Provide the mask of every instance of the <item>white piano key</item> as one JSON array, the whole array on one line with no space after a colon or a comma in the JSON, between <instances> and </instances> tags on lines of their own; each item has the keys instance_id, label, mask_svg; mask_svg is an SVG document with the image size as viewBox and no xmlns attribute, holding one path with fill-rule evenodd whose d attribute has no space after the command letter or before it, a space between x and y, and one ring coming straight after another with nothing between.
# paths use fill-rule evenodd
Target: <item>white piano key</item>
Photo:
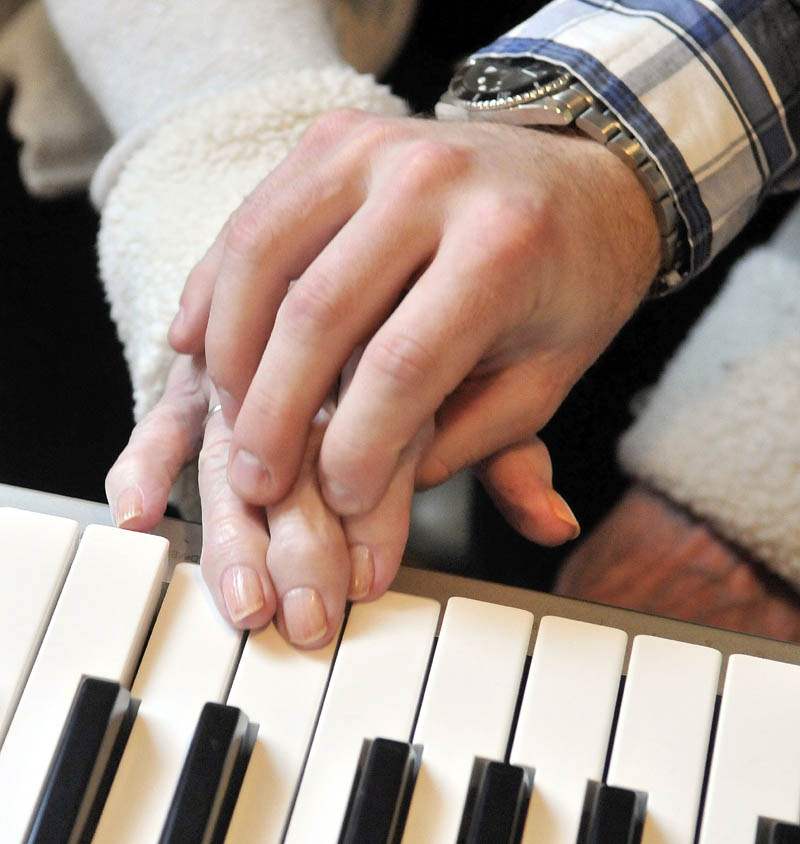
<instances>
[{"instance_id":1,"label":"white piano key","mask_svg":"<svg viewBox=\"0 0 800 844\"><path fill-rule=\"evenodd\" d=\"M522 841L526 844L574 844L579 828L587 780L602 778L627 644L627 633L617 629L549 615L541 620L535 644L510 758L511 763L535 768L533 790Z\"/></svg>"},{"instance_id":2,"label":"white piano key","mask_svg":"<svg viewBox=\"0 0 800 844\"><path fill-rule=\"evenodd\" d=\"M732 655L729 659L724 686L701 827L700 844L753 844L756 838L758 815L796 823L800 805L800 667L745 655Z\"/></svg>"},{"instance_id":3,"label":"white piano key","mask_svg":"<svg viewBox=\"0 0 800 844\"><path fill-rule=\"evenodd\" d=\"M20 841L26 829L81 676L85 673L129 685L157 604L167 560L167 542L162 538L93 525L85 531L0 753L0 792L3 802L2 822L4 841Z\"/></svg>"},{"instance_id":4,"label":"white piano key","mask_svg":"<svg viewBox=\"0 0 800 844\"><path fill-rule=\"evenodd\" d=\"M641 844L693 844L714 712L721 660L720 651L697 645L644 635L634 639L610 761L607 784L647 792L647 810Z\"/></svg>"},{"instance_id":5,"label":"white piano key","mask_svg":"<svg viewBox=\"0 0 800 844\"><path fill-rule=\"evenodd\" d=\"M76 521L10 508L0 508L0 565L5 586L0 592L0 747L23 689L69 567L78 537L79 527Z\"/></svg>"},{"instance_id":6,"label":"white piano key","mask_svg":"<svg viewBox=\"0 0 800 844\"><path fill-rule=\"evenodd\" d=\"M194 730L205 702L220 702L226 693L239 651L242 634L225 623L214 606L202 580L199 566L185 563L176 566L133 685L132 694L141 701L137 716L93 840L95 844L147 844L158 840Z\"/></svg>"},{"instance_id":7,"label":"white piano key","mask_svg":"<svg viewBox=\"0 0 800 844\"><path fill-rule=\"evenodd\" d=\"M285 839L286 844L337 844L364 737L380 737L407 741L410 735L440 611L440 604L430 599L388 592L377 601L352 607L342 638Z\"/></svg>"},{"instance_id":8,"label":"white piano key","mask_svg":"<svg viewBox=\"0 0 800 844\"><path fill-rule=\"evenodd\" d=\"M324 692L336 646L336 639L324 648L310 651L298 650L287 643L273 625L248 637L228 699L229 704L240 708L260 727L226 839L239 844L270 844L280 842Z\"/></svg>"},{"instance_id":9,"label":"white piano key","mask_svg":"<svg viewBox=\"0 0 800 844\"><path fill-rule=\"evenodd\" d=\"M533 615L523 610L461 598L451 598L447 606L414 734L414 743L423 745L422 760L402 841L407 843L456 841L475 756L503 761L508 741L533 623Z\"/></svg>"}]
</instances>

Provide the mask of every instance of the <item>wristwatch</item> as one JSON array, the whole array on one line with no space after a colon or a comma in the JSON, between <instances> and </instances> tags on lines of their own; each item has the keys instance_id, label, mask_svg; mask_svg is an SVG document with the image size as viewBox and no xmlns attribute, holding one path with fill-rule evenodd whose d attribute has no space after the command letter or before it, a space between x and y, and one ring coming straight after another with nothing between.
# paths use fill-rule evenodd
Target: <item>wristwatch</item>
<instances>
[{"instance_id":1,"label":"wristwatch","mask_svg":"<svg viewBox=\"0 0 800 844\"><path fill-rule=\"evenodd\" d=\"M652 202L661 240L661 258L659 271L651 289L652 294L660 294L676 288L684 279L683 264L684 239L683 228L668 183L644 147L600 101L568 70L541 60L527 57L497 59L493 58L471 57L459 67L446 92L435 107L436 117L441 120L477 120L532 127L572 128L605 146L632 170Z\"/></svg>"}]
</instances>

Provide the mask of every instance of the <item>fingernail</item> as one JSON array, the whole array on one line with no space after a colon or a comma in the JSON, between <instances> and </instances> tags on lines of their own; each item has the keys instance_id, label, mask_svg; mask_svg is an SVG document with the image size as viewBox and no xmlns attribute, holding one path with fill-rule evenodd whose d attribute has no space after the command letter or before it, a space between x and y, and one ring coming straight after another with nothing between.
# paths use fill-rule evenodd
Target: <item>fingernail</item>
<instances>
[{"instance_id":1,"label":"fingernail","mask_svg":"<svg viewBox=\"0 0 800 844\"><path fill-rule=\"evenodd\" d=\"M117 497L113 510L115 523L117 527L122 527L127 523L143 514L143 500L141 491L136 487L128 487Z\"/></svg>"},{"instance_id":2,"label":"fingernail","mask_svg":"<svg viewBox=\"0 0 800 844\"><path fill-rule=\"evenodd\" d=\"M232 622L235 624L252 615L263 607L265 602L260 579L255 571L245 566L235 566L229 568L224 572L221 585L223 597Z\"/></svg>"},{"instance_id":3,"label":"fingernail","mask_svg":"<svg viewBox=\"0 0 800 844\"><path fill-rule=\"evenodd\" d=\"M327 479L324 482L328 502L339 515L353 515L361 512L361 502L351 491L335 480Z\"/></svg>"},{"instance_id":4,"label":"fingernail","mask_svg":"<svg viewBox=\"0 0 800 844\"><path fill-rule=\"evenodd\" d=\"M256 456L245 450L238 450L234 456L230 472L231 485L245 498L258 498L262 496L265 487L269 479L269 475L265 466Z\"/></svg>"},{"instance_id":5,"label":"fingernail","mask_svg":"<svg viewBox=\"0 0 800 844\"><path fill-rule=\"evenodd\" d=\"M360 600L366 597L371 590L374 578L374 568L372 551L365 545L355 545L350 548L351 574L348 598L352 601Z\"/></svg>"},{"instance_id":6,"label":"fingernail","mask_svg":"<svg viewBox=\"0 0 800 844\"><path fill-rule=\"evenodd\" d=\"M573 512L567 503L555 490L550 490L550 500L552 511L557 518L564 523L570 526L572 532L571 539L576 538L580 533L580 526Z\"/></svg>"},{"instance_id":7,"label":"fingernail","mask_svg":"<svg viewBox=\"0 0 800 844\"><path fill-rule=\"evenodd\" d=\"M308 646L319 640L327 632L327 616L321 597L315 588L299 587L289 591L283 598L283 615L289 640L294 644L300 646Z\"/></svg>"}]
</instances>

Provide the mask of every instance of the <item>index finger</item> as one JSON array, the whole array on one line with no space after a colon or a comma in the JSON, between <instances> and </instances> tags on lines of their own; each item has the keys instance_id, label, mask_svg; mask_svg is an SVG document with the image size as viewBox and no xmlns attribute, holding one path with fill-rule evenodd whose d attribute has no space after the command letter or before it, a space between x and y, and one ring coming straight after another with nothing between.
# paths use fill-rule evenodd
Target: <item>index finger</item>
<instances>
[{"instance_id":1,"label":"index finger","mask_svg":"<svg viewBox=\"0 0 800 844\"><path fill-rule=\"evenodd\" d=\"M231 216L211 247L189 274L181 298L181 307L170 330L170 340L178 351L205 352L212 381L240 405L272 327L276 311L291 279L297 278L362 200L359 181L351 176L354 160L341 160L339 140L367 117L356 111L331 113L315 123L285 159L257 185ZM236 418L230 411L234 404L222 397L227 421L232 425Z\"/></svg>"},{"instance_id":2,"label":"index finger","mask_svg":"<svg viewBox=\"0 0 800 844\"><path fill-rule=\"evenodd\" d=\"M337 407L323 440L319 463L320 477L325 497L332 509L343 515L368 512L381 498L403 452L420 429L477 364L498 333L502 315L490 306L494 293L477 268L468 266L444 247L397 308L367 344L348 391Z\"/></svg>"}]
</instances>

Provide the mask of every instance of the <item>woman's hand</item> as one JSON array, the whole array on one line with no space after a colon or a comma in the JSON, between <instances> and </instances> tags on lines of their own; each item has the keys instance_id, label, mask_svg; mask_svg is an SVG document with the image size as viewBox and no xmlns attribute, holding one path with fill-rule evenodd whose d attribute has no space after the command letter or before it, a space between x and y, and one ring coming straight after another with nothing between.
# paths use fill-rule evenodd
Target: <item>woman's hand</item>
<instances>
[{"instance_id":1,"label":"woman's hand","mask_svg":"<svg viewBox=\"0 0 800 844\"><path fill-rule=\"evenodd\" d=\"M231 432L221 413L207 411L216 406L216 394L201 359L179 356L173 365L162 400L136 425L128 444L107 475L106 490L116 524L129 529L148 530L155 526L164 514L169 493L184 466L199 455L199 486L203 516L203 545L201 562L204 578L221 613L232 624L243 629L261 627L274 619L284 637L302 648L325 645L339 627L346 600L372 600L388 589L401 561L407 535L416 467L431 433L432 424L425 426L405 452L380 502L366 515L341 518L332 513L321 495L316 470L319 447L329 419L329 409L323 409L314 418L298 477L286 497L267 508L247 503L231 490L226 477ZM553 545L576 536L578 528L567 507L565 518L558 515L560 497L552 489L549 455L538 440L510 450L485 463L479 472L513 525L537 541Z\"/></svg>"},{"instance_id":2,"label":"woman's hand","mask_svg":"<svg viewBox=\"0 0 800 844\"><path fill-rule=\"evenodd\" d=\"M239 628L259 628L274 619L285 638L300 647L322 646L333 636L341 623L346 600L371 600L387 590L400 563L406 539L416 463L426 432L422 432L399 465L381 501L370 514L342 520L330 511L321 496L315 470L318 448L329 417L324 409L314 418L299 474L285 498L266 509L243 501L228 485L226 475L231 433L221 413L206 414L217 399L201 359L179 356L173 366L162 400L136 425L129 443L107 475L106 490L117 525L131 529L149 530L162 518L170 491L184 465L199 455L199 485L203 516L203 545L201 562L204 578L222 615Z\"/></svg>"}]
</instances>

